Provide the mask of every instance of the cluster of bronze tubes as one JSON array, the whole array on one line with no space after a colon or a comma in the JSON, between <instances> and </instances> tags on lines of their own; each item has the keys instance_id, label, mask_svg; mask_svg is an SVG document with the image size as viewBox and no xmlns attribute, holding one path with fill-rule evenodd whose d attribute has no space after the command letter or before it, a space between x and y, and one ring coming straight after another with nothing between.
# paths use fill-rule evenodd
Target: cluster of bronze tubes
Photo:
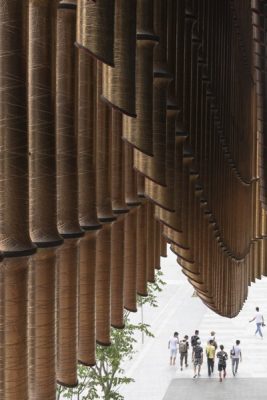
<instances>
[{"instance_id":1,"label":"cluster of bronze tubes","mask_svg":"<svg viewBox=\"0 0 267 400\"><path fill-rule=\"evenodd\" d=\"M217 313L230 317L237 315L245 301L250 283L267 274L266 173L264 165L266 159L264 69L264 0L115 0L11 0L0 2L0 245L0 400L55 400L57 383L70 387L77 386L77 363L94 366L96 344L110 346L110 328L124 329L124 309L137 311L137 295L147 296L147 283L155 281L155 270L159 269L161 256L167 257L166 248L168 242L183 271L203 301Z\"/></svg>"}]
</instances>

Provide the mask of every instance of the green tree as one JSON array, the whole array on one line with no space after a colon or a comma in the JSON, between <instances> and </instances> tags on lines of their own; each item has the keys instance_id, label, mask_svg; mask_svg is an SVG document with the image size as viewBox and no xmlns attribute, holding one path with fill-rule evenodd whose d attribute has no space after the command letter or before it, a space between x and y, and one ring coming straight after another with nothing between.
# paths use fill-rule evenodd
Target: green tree
<instances>
[{"instance_id":1,"label":"green tree","mask_svg":"<svg viewBox=\"0 0 267 400\"><path fill-rule=\"evenodd\" d=\"M57 400L64 398L68 399L91 400L99 399L108 400L123 400L124 398L119 392L121 386L133 382L132 378L125 376L125 372L122 367L122 363L133 358L135 351L136 333L141 332L142 336L153 337L153 333L150 330L150 326L142 321L134 324L130 320L130 312L125 311L124 316L125 326L123 330L111 328L111 346L105 347L97 345L96 352L96 357L97 361L95 367L87 367L79 365L78 369L79 383L77 388L71 389L59 386ZM138 306L142 307L146 304L152 307L158 307L157 294L162 291L162 288L165 284L162 279L162 271L157 271L155 278L155 282L148 284L148 296L144 297L138 296Z\"/></svg>"}]
</instances>

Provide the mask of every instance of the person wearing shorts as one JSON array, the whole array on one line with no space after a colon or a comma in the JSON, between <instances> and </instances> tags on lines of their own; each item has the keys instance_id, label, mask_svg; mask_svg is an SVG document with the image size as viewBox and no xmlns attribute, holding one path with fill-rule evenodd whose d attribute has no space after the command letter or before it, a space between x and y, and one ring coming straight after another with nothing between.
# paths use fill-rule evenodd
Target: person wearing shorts
<instances>
[{"instance_id":1,"label":"person wearing shorts","mask_svg":"<svg viewBox=\"0 0 267 400\"><path fill-rule=\"evenodd\" d=\"M171 337L168 343L168 348L170 351L170 365L175 365L176 358L177 354L177 348L179 341L179 339L178 332L174 332L174 334L172 338Z\"/></svg>"},{"instance_id":2,"label":"person wearing shorts","mask_svg":"<svg viewBox=\"0 0 267 400\"><path fill-rule=\"evenodd\" d=\"M228 356L226 352L224 350L224 346L222 345L220 345L220 350L217 354L218 362L219 380L221 383L222 381L222 374L224 379L226 376L226 362L228 358Z\"/></svg>"},{"instance_id":3,"label":"person wearing shorts","mask_svg":"<svg viewBox=\"0 0 267 400\"><path fill-rule=\"evenodd\" d=\"M193 378L199 377L200 376L200 372L203 361L203 348L199 345L201 345L201 341L197 339L197 343L193 350L193 360L194 370L194 374Z\"/></svg>"}]
</instances>

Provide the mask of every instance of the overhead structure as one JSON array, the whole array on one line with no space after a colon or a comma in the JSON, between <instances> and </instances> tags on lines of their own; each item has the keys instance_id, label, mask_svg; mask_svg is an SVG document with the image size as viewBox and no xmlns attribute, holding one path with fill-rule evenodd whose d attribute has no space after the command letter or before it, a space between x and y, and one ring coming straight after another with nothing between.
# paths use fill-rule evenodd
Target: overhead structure
<instances>
[{"instance_id":1,"label":"overhead structure","mask_svg":"<svg viewBox=\"0 0 267 400\"><path fill-rule=\"evenodd\" d=\"M186 276L203 302L218 314L229 317L237 316L247 297L248 286L267 272L267 85L267 7L264 0L18 0L0 1L0 336L0 400L55 400L57 383L71 387L77 385L77 363L94 366L96 344L110 346L110 328L123 329L123 309L135 312L137 295L147 296L147 282L153 282L168 242Z\"/></svg>"}]
</instances>

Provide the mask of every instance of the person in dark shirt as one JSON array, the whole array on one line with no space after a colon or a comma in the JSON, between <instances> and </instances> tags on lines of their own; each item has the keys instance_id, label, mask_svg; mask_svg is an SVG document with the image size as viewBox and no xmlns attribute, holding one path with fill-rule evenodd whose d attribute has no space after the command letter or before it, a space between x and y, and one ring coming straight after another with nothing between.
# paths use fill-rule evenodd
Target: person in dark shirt
<instances>
[{"instance_id":1,"label":"person in dark shirt","mask_svg":"<svg viewBox=\"0 0 267 400\"><path fill-rule=\"evenodd\" d=\"M222 371L223 373L223 378L227 377L226 376L226 362L228 358L228 356L226 352L224 350L224 346L222 345L220 345L220 351L217 353L218 363L219 379L221 383L222 381Z\"/></svg>"},{"instance_id":2,"label":"person in dark shirt","mask_svg":"<svg viewBox=\"0 0 267 400\"><path fill-rule=\"evenodd\" d=\"M192 378L197 378L195 377L200 376L200 372L203 361L203 348L199 345L201 345L201 341L197 339L197 343L193 349L193 357L194 373L194 377Z\"/></svg>"}]
</instances>

